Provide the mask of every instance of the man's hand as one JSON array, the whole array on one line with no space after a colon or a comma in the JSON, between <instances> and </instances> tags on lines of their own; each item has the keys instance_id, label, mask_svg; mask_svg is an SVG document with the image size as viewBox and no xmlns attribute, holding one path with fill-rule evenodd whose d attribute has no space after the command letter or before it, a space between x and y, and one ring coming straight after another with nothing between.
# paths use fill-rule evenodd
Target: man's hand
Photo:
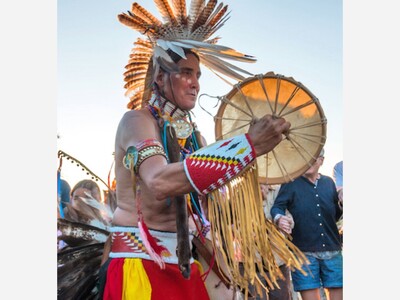
<instances>
[{"instance_id":1,"label":"man's hand","mask_svg":"<svg viewBox=\"0 0 400 300\"><path fill-rule=\"evenodd\" d=\"M251 125L249 129L248 134L257 154L255 155L259 156L265 154L269 152L277 146L283 139L282 134L287 133L290 127L292 125L283 118L275 118L270 115L266 115L255 122Z\"/></svg>"},{"instance_id":2,"label":"man's hand","mask_svg":"<svg viewBox=\"0 0 400 300\"><path fill-rule=\"evenodd\" d=\"M281 216L276 222L279 229L289 234L291 234L294 223L292 218L288 216Z\"/></svg>"}]
</instances>

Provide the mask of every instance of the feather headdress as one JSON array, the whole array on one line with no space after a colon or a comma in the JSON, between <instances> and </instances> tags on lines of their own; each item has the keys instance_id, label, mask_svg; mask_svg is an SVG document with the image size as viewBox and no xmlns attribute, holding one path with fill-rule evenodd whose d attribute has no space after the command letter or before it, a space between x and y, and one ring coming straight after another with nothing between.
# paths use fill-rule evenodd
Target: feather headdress
<instances>
[{"instance_id":1,"label":"feather headdress","mask_svg":"<svg viewBox=\"0 0 400 300\"><path fill-rule=\"evenodd\" d=\"M154 0L157 9L161 15L162 21L158 19L146 9L137 3L133 3L130 11L118 15L119 22L145 35L148 39L138 38L135 42L124 75L126 95L130 100L127 106L131 109L140 109L149 98L150 84L152 80L152 73L156 74L160 67L170 70L176 66L167 51L171 51L185 59L184 49L190 49L198 55L202 64L225 81L223 75L240 82L245 77L241 74L253 75L245 70L226 62L225 59L243 62L253 62L257 60L252 56L241 53L231 48L216 44L220 37L210 38L214 33L223 26L229 18L228 5L224 5L216 0L192 0L187 13L186 0Z\"/></svg>"}]
</instances>

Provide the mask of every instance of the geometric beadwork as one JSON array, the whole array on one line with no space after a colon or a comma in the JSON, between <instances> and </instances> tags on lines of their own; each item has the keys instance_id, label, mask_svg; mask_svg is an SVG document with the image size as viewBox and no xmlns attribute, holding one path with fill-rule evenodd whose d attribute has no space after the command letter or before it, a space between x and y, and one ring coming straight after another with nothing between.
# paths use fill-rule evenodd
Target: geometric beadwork
<instances>
[{"instance_id":1,"label":"geometric beadwork","mask_svg":"<svg viewBox=\"0 0 400 300\"><path fill-rule=\"evenodd\" d=\"M184 166L187 177L193 186L199 194L206 194L220 187L237 175L249 164L256 158L255 151L246 133L238 136L224 140L218 141L193 153L184 160Z\"/></svg>"}]
</instances>

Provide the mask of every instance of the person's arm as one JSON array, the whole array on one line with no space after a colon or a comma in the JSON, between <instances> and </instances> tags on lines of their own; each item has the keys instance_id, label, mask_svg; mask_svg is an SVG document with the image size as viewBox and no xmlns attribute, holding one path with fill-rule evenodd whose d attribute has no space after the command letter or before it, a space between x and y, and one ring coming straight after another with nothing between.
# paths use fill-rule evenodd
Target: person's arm
<instances>
[{"instance_id":1,"label":"person's arm","mask_svg":"<svg viewBox=\"0 0 400 300\"><path fill-rule=\"evenodd\" d=\"M286 215L286 211L288 207L288 203L290 202L291 198L291 192L290 185L286 184L283 184L280 189L278 194L270 211L271 213L272 219L279 229L289 234L291 233L293 226L293 221L292 217Z\"/></svg>"},{"instance_id":2,"label":"person's arm","mask_svg":"<svg viewBox=\"0 0 400 300\"><path fill-rule=\"evenodd\" d=\"M167 164L166 158L161 155L155 155L143 161L138 171L142 181L154 195L157 200L163 200L168 197L173 197L195 191L193 182L190 182L184 168L184 162ZM289 129L290 123L286 122L281 118L277 119L267 116L262 118L252 125L250 127L248 134L248 139L253 147L256 156L262 155L272 150L282 139L282 133ZM155 128L151 121L144 114L132 116L126 120L121 146L126 151L129 146L133 146L144 140L151 138L155 138L159 139L159 134L153 129ZM209 174L214 174L215 170L209 168L205 168L201 171L204 178L210 178Z\"/></svg>"},{"instance_id":3,"label":"person's arm","mask_svg":"<svg viewBox=\"0 0 400 300\"><path fill-rule=\"evenodd\" d=\"M182 162L168 164L165 155L154 155L144 160L137 169L138 174L141 179L141 184L146 186L148 191L152 193L157 200L163 200L167 198L187 193L193 190L184 172ZM161 145L160 129L154 125L154 118L146 111L133 111L127 113L123 118L120 125L118 136L118 146L125 152L132 146L136 147L145 140L158 140Z\"/></svg>"},{"instance_id":4,"label":"person's arm","mask_svg":"<svg viewBox=\"0 0 400 300\"><path fill-rule=\"evenodd\" d=\"M184 161L184 168L186 175L198 194L203 195L207 194L223 186L233 178L242 173L257 157L270 151L282 141L283 133L288 131L290 124L281 118L277 118L267 115L253 123L250 127L248 133L220 140L204 148L199 150L187 157Z\"/></svg>"}]
</instances>

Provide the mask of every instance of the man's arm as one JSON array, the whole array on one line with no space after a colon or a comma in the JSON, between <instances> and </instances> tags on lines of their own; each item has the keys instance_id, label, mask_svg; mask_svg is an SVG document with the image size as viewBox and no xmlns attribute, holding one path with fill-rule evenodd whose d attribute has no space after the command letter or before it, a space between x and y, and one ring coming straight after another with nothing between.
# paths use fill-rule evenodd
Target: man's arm
<instances>
[{"instance_id":1,"label":"man's arm","mask_svg":"<svg viewBox=\"0 0 400 300\"><path fill-rule=\"evenodd\" d=\"M286 216L286 212L291 195L290 190L290 186L287 184L283 184L280 189L278 195L275 200L273 205L270 210L273 221L278 227L278 228L287 233L290 234L292 230L294 222L292 216Z\"/></svg>"},{"instance_id":2,"label":"man's arm","mask_svg":"<svg viewBox=\"0 0 400 300\"><path fill-rule=\"evenodd\" d=\"M168 197L172 197L188 193L195 190L185 173L183 162L167 164L166 158L160 155L155 155L145 160L141 165L139 169L139 175L143 182L154 195L157 200L163 200ZM276 119L269 116L265 116L250 126L248 136L257 156L262 155L270 151L282 141L282 133L289 129L291 123L285 122L283 118ZM146 122L146 116L141 116L128 119L125 128L124 138L121 146L126 150L130 146L134 146L142 140L156 137L160 140L159 135L154 130L154 125L148 120ZM203 176L206 177L214 171L209 169L204 169Z\"/></svg>"}]
</instances>

